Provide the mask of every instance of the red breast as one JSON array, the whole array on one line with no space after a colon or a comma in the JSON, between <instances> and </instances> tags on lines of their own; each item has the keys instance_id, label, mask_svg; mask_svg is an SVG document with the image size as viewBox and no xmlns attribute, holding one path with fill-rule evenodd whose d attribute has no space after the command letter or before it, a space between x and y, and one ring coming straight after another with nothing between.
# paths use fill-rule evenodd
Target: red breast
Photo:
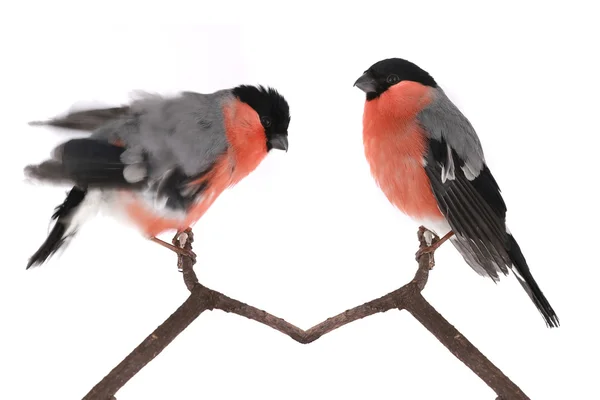
<instances>
[{"instance_id":1,"label":"red breast","mask_svg":"<svg viewBox=\"0 0 600 400\"><path fill-rule=\"evenodd\" d=\"M244 103L234 100L223 107L226 134L229 144L228 151L219 158L212 169L200 179L189 184L196 185L207 182L207 187L200 200L191 209L183 219L170 218L152 208L135 194L130 192L122 192L121 197L125 210L130 219L147 235L151 237L168 230L176 230L181 231L194 225L205 213L220 194L227 188L236 184L254 170L267 155L266 138L259 117L251 107Z\"/></svg>"},{"instance_id":2,"label":"red breast","mask_svg":"<svg viewBox=\"0 0 600 400\"><path fill-rule=\"evenodd\" d=\"M377 99L366 101L363 118L363 139L366 157L370 165L372 175L390 202L410 217L418 220L443 218L431 189L430 183L422 164L427 150L426 137L416 118L417 114L430 103L432 98L429 88L418 83L405 81L392 86Z\"/></svg>"}]
</instances>

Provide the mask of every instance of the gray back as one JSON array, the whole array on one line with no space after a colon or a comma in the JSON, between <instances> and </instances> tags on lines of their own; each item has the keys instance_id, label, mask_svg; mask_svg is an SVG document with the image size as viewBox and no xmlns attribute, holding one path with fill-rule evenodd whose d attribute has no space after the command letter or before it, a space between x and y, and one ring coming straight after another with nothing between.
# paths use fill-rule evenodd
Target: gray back
<instances>
[{"instance_id":1,"label":"gray back","mask_svg":"<svg viewBox=\"0 0 600 400\"><path fill-rule=\"evenodd\" d=\"M482 147L478 137L474 129L468 120L446 95L441 88L435 88L433 92L434 97L431 103L418 114L417 119L424 129L426 134L431 138L439 141L444 140L450 148L455 150L461 159L465 161L463 170L468 178L472 179L477 176L482 169L485 163L485 159Z\"/></svg>"},{"instance_id":2,"label":"gray back","mask_svg":"<svg viewBox=\"0 0 600 400\"><path fill-rule=\"evenodd\" d=\"M187 175L192 176L200 173L208 168L228 147L222 108L225 103L233 100L233 96L228 89L209 94L183 92L171 98L154 94L142 93L130 104L131 112L129 116L113 121L99 128L93 133L94 137L106 139L120 139L126 142L128 148L126 157L134 158L144 153L149 154L150 178L158 178L169 170L178 167Z\"/></svg>"}]
</instances>

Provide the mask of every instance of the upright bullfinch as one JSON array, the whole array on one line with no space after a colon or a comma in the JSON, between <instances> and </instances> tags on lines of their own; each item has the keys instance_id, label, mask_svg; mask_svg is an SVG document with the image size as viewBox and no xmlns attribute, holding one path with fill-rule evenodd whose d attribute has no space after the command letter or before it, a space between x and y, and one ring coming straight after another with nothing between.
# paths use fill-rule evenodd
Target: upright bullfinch
<instances>
[{"instance_id":1,"label":"upright bullfinch","mask_svg":"<svg viewBox=\"0 0 600 400\"><path fill-rule=\"evenodd\" d=\"M499 271L505 275L511 270L540 312L548 327L559 327L559 319L533 277L519 246L505 224L506 206L497 183L486 164L481 144L471 123L451 101L430 74L413 63L403 59L391 58L374 63L354 84L366 94L363 118L363 138L365 154L373 177L390 202L410 217L429 228L443 238L438 245L449 238L471 268L480 274L499 282Z\"/></svg>"},{"instance_id":2,"label":"upright bullfinch","mask_svg":"<svg viewBox=\"0 0 600 400\"><path fill-rule=\"evenodd\" d=\"M284 97L274 89L261 86L240 85L236 87L207 94L183 92L173 96L142 94L127 105L120 107L79 111L49 121L32 123L88 131L88 136L69 140L57 146L52 152L51 158L37 165L30 165L25 168L26 177L55 185L62 184L73 185L64 202L56 208L52 219L55 223L46 240L29 260L27 268L43 263L69 239L73 237L84 220L101 208L125 217L147 237L180 253L186 252L157 239L157 235L168 230L184 231L198 221L221 193L227 188L237 183L254 170L272 149L288 150L289 105Z\"/></svg>"}]
</instances>

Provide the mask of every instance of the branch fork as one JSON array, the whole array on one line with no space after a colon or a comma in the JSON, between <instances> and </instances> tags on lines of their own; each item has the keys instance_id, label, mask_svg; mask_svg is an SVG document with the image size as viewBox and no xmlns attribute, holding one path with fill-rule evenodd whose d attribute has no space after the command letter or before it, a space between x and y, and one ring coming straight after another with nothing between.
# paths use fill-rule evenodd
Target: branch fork
<instances>
[{"instance_id":1,"label":"branch fork","mask_svg":"<svg viewBox=\"0 0 600 400\"><path fill-rule=\"evenodd\" d=\"M185 302L88 393L82 400L116 400L114 396L126 383L161 352L204 311L216 309L236 314L261 323L286 335L299 343L306 344L313 342L324 335L352 322L375 314L393 309L406 310L426 328L453 354L485 382L498 395L497 400L529 400L525 394L437 311L421 294L428 280L429 272L435 265L434 251L452 235L446 235L441 239L424 227L420 227L418 233L420 246L416 256L418 263L418 269L413 279L402 287L383 296L343 312L320 323L307 330L299 328L285 320L208 288L200 284L193 269L196 259L186 254L193 254L192 245L194 238L191 229L177 234L173 240L173 246L187 251L178 253L178 268L182 273L184 282L191 294Z\"/></svg>"}]
</instances>

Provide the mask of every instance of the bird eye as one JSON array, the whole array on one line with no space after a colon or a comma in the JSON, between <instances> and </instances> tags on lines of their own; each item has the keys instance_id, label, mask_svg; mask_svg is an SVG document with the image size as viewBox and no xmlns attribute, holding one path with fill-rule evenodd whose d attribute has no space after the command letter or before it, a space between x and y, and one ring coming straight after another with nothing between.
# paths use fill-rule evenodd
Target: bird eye
<instances>
[{"instance_id":1,"label":"bird eye","mask_svg":"<svg viewBox=\"0 0 600 400\"><path fill-rule=\"evenodd\" d=\"M393 84L397 83L401 80L400 79L397 74L392 74L388 76L386 80L388 82L386 83Z\"/></svg>"},{"instance_id":2,"label":"bird eye","mask_svg":"<svg viewBox=\"0 0 600 400\"><path fill-rule=\"evenodd\" d=\"M270 117L266 116L262 116L260 119L261 122L264 127L267 128L271 126L272 122Z\"/></svg>"}]
</instances>

